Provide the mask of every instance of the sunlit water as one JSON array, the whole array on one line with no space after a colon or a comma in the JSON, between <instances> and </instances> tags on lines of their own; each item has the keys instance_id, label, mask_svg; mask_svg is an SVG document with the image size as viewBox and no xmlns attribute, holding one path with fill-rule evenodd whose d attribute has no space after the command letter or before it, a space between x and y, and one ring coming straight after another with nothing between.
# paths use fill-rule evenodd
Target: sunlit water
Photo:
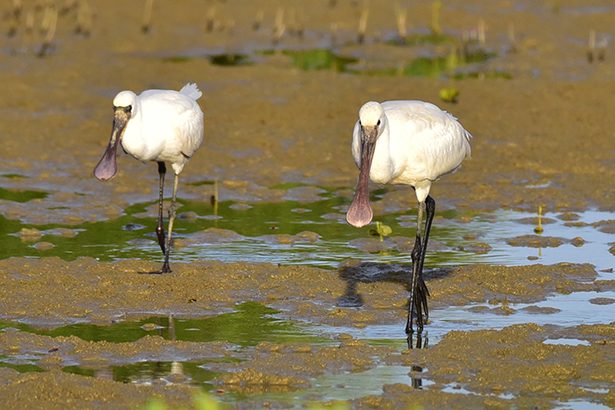
<instances>
[{"instance_id":1,"label":"sunlit water","mask_svg":"<svg viewBox=\"0 0 615 410\"><path fill-rule=\"evenodd\" d=\"M178 245L172 257L172 261L217 260L227 262L264 262L287 265L300 264L335 269L345 260L352 259L368 262L410 264L409 250L414 239L414 209L404 213L376 215L375 220L392 228L391 236L380 239L375 233L375 224L357 230L344 221L344 213L348 206L348 199L337 196L335 191L322 189L321 200L309 203L298 202L237 204L233 202L221 202L215 210L208 202L183 201L174 231ZM613 255L608 251L614 235L599 231L596 223L615 219L615 214L590 210L578 214L579 219L572 224L558 218L558 214L546 212L543 237L561 237L565 242L558 247L536 248L524 246L512 246L506 241L518 236L533 235L535 226L521 220L535 218L537 214L500 210L495 212L461 214L455 211L437 212L430 239L432 245L427 255L426 267L431 268L472 263L488 263L508 265L549 264L564 262L593 264L599 270L613 267ZM15 256L57 256L69 260L82 256L91 256L101 260L135 258L153 260L162 258L154 233L156 218L146 216L143 211L152 204L135 204L125 210L125 215L117 219L74 226L50 225L27 225L0 217L0 258ZM42 251L36 248L35 243L19 238L21 228L35 228L42 232L41 240L52 243L55 247ZM227 236L203 232L209 228L225 229L233 235ZM60 228L73 230L76 237L66 237L59 234ZM6 189L4 197L22 200ZM583 238L583 244L571 243L572 238ZM410 244L400 249L398 243L400 239ZM306 231L310 233L307 237L296 235ZM372 198L378 202L379 194Z\"/></svg>"},{"instance_id":2,"label":"sunlit water","mask_svg":"<svg viewBox=\"0 0 615 410\"><path fill-rule=\"evenodd\" d=\"M334 192L323 189L322 200L310 203L294 201L273 204L220 202L215 213L212 204L184 201L175 227L179 245L173 255L173 261L217 260L225 262L261 262L289 265L308 265L337 270L347 259L384 264L410 265L409 250L398 248L394 239L377 236L373 226L357 230L344 223L344 212L349 203ZM600 231L599 223L615 219L612 213L593 211L578 213L578 218L572 225L555 213L546 213L543 237L563 237L564 244L554 247L511 246L508 241L518 236L534 234L535 224L526 222L537 214L502 210L492 213L460 214L455 211L438 212L430 238L435 245L428 254L426 264L428 269L474 263L485 263L506 265L549 264L565 262L594 264L601 279L613 279L613 256L609 251L614 236ZM282 343L301 341L312 344L331 344L341 332L377 344L386 344L405 349L404 324L372 325L363 328L327 326L309 323L297 324L280 319L275 311L257 304L243 304L234 311L203 319L175 319L172 333L168 317L156 317L136 322L121 318L112 326L97 326L85 323L44 330L33 328L21 323L5 322L0 328L11 328L52 336L75 335L86 340L120 342L134 341L148 334L156 334L168 339L196 341L223 341L239 345L239 352L263 341ZM156 220L143 214L149 204L136 204L126 209L125 215L115 220L71 226L50 225L44 226L23 225L17 221L2 220L0 257L54 255L70 260L80 256L89 256L108 261L130 258L155 260L161 257L153 232ZM500 329L514 324L533 323L568 327L583 324L611 323L615 315L615 304L594 304L589 301L597 297L615 299L615 291L549 295L545 300L530 304L509 304L512 313L506 315L477 311L476 307L494 308L486 303L432 310L424 338L428 346L433 346L449 332L459 330ZM68 372L139 384L188 382L212 391L216 387L211 383L220 373L215 360L177 358L171 354L154 360L147 356L129 363L119 362L103 368L90 368L67 362L63 369ZM433 388L434 382L417 374L417 369L382 364L374 369L354 374L328 375L317 378L309 389L292 392L269 393L265 397L294 401L316 396L345 400L381 393L384 384L401 383L423 389ZM404 237L413 242L415 212L377 215L375 219L392 228L391 237ZM37 364L43 355L23 354L0 357L0 365L23 371L43 371ZM53 244L54 248L41 252L30 242L20 240L21 228L35 228L41 231L42 239ZM44 193L30 192L15 193L5 190L0 193L4 200L26 201L44 197ZM544 343L583 346L589 341L578 339L548 339ZM558 404L563 408L586 408L594 403L579 400ZM221 239L212 234L202 235L209 228L223 229L233 234ZM461 386L444 386L443 391L460 394L475 394ZM76 237L67 237L56 234L62 228L74 230ZM524 309L530 306L555 309L545 313ZM224 400L235 401L245 397L227 394ZM584 238L581 246L572 245L571 239Z\"/></svg>"}]
</instances>

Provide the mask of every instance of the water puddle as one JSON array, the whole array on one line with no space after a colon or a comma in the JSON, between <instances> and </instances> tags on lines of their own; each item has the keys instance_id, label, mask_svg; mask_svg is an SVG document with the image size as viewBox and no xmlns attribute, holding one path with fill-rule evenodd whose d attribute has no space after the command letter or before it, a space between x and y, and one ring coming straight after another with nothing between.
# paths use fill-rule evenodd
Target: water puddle
<instances>
[{"instance_id":1,"label":"water puddle","mask_svg":"<svg viewBox=\"0 0 615 410\"><path fill-rule=\"evenodd\" d=\"M391 229L379 233L374 224L364 229L355 229L346 224L343 216L349 201L335 190L316 187L319 199L313 202L290 200L278 203L220 202L215 207L209 202L183 201L176 224L177 242L174 257L177 261L210 260L312 265L337 270L345 260L353 259L368 263L409 265L409 252L413 245L415 211L377 215L376 220ZM542 233L536 234L537 214L502 210L491 213L463 213L450 210L438 213L431 236L432 246L425 263L429 269L473 263L486 263L507 265L552 264L561 262L590 263L603 271L599 278L612 279L611 229L613 213L593 211L571 214L545 213L542 217ZM403 323L352 328L292 323L276 317L277 311L256 303L243 303L233 311L203 318L172 318L156 315L139 321L121 317L108 326L79 323L52 329L43 329L22 323L0 322L1 331L15 330L49 336L76 336L86 341L134 342L148 335L156 335L168 340L200 342L224 341L241 350L250 349L264 341L275 343L303 342L314 345L331 343L342 332L373 344L388 344L404 350ZM80 256L92 256L104 261L128 258L155 259L161 255L154 234L156 219L150 216L154 203L138 203L126 208L124 216L113 220L72 226L50 225L27 225L0 217L0 257L54 255L70 260ZM488 303L432 310L423 343L428 347L436 343L449 332L504 328L515 324L532 323L565 327L610 323L615 315L615 291L577 292L568 295L554 294L539 302L508 304L507 315L495 311L497 307ZM127 361L95 367L77 363L65 363L64 371L94 377L104 377L128 383L189 383L214 391L213 380L221 374L220 361L229 358L180 358L171 352L155 358L136 356ZM427 389L434 383L412 368L384 365L364 372L319 377L305 390L270 393L271 397L304 400L314 396L345 400L381 393L383 384L401 383ZM45 353L0 356L0 365L24 372L45 370L39 363ZM548 338L544 343L585 346L588 340ZM38 240L48 242L54 246L44 251L34 247ZM387 193L385 189L371 194L375 204ZM470 394L460 386L448 386L452 393ZM301 186L279 186L289 191L306 188ZM34 238L24 234L24 229L39 233ZM229 392L225 400L242 400Z\"/></svg>"},{"instance_id":2,"label":"water puddle","mask_svg":"<svg viewBox=\"0 0 615 410\"><path fill-rule=\"evenodd\" d=\"M104 326L87 323L80 323L49 329L41 328L22 323L14 322L0 321L0 330L8 328L15 328L25 332L53 337L64 336L75 336L86 341L98 342L103 341L117 343L136 341L147 335L156 335L168 340L196 342L206 342L223 341L240 346L253 346L264 341L275 343L296 342L316 342L322 340L312 336L305 330L290 322L279 319L273 316L279 312L258 303L248 302L237 305L236 311L198 319L175 318L167 316L154 316L136 321L130 321L119 318L112 324Z\"/></svg>"},{"instance_id":3,"label":"water puddle","mask_svg":"<svg viewBox=\"0 0 615 410\"><path fill-rule=\"evenodd\" d=\"M162 57L162 61L170 63L185 63L197 58L203 58L203 54L212 64L222 66L242 66L263 63L273 56L287 56L290 60L290 66L304 71L321 70L327 70L358 75L385 76L426 76L433 77L446 76L457 79L478 78L501 78L508 79L512 78L511 74L500 70L494 70L487 67L483 64L495 58L497 54L478 47L471 47L451 46L449 52L443 55L430 53L409 59L404 63L376 69L371 68L365 64L366 60L362 55L355 53L345 53L328 48L298 49L286 49L278 50L266 49L243 53L227 53L189 52L182 54Z\"/></svg>"},{"instance_id":4,"label":"water puddle","mask_svg":"<svg viewBox=\"0 0 615 410\"><path fill-rule=\"evenodd\" d=\"M555 410L610 410L611 407L602 404L589 401L585 400L569 400L571 401L557 403L553 408Z\"/></svg>"},{"instance_id":5,"label":"water puddle","mask_svg":"<svg viewBox=\"0 0 615 410\"><path fill-rule=\"evenodd\" d=\"M0 331L17 331L53 337L66 336L75 336L86 341L120 343L135 342L146 336L156 335L166 340L194 342L226 342L238 352L248 349L262 342L281 344L286 343L302 343L319 344L332 343L331 340L310 332L309 328L276 317L277 311L258 303L247 302L238 305L234 311L204 318L175 318L171 316L154 316L141 320L131 321L118 318L115 323L105 326L84 323L46 329L33 326L19 322L0 321ZM231 363L244 360L239 352L238 357L226 356L203 359L188 359L191 355L190 350L179 354L173 349L166 349L161 353L155 355L157 360L152 360L152 355L146 351L140 351L129 354L124 353L114 357L114 353L106 353L104 363L111 361L110 365L99 364L92 367L81 363L73 363L75 359L67 359L68 365L63 366L63 371L87 376L108 378L123 382L150 384L159 382L196 384L205 387L214 388L207 383L221 372L209 369L217 363ZM47 350L33 353L9 355L0 355L0 367L8 367L22 372L43 371L38 362L49 353Z\"/></svg>"},{"instance_id":6,"label":"water puddle","mask_svg":"<svg viewBox=\"0 0 615 410\"><path fill-rule=\"evenodd\" d=\"M194 362L178 361L149 361L119 366L114 366L104 369L100 369L91 376L100 377L107 375L114 380L125 383L143 384L148 385L161 382L165 384L175 384L179 383L197 385L208 390L215 388L210 382L221 373L212 371L205 369L210 361L198 361ZM71 372L68 368L63 370Z\"/></svg>"},{"instance_id":7,"label":"water puddle","mask_svg":"<svg viewBox=\"0 0 615 410\"><path fill-rule=\"evenodd\" d=\"M358 399L370 395L380 395L383 391L383 384L402 384L412 386L417 389L428 388L436 383L420 376L421 368L414 366L410 367L391 365L383 365L362 372L323 376L316 379L310 388L294 392L278 394L272 393L257 396L255 398L289 402L309 401L316 397L321 397L325 391L327 400L338 400L342 401Z\"/></svg>"},{"instance_id":8,"label":"water puddle","mask_svg":"<svg viewBox=\"0 0 615 410\"><path fill-rule=\"evenodd\" d=\"M547 339L543 342L544 344L553 345L577 346L590 346L591 344L589 341L571 338L560 338L556 339Z\"/></svg>"},{"instance_id":9,"label":"water puddle","mask_svg":"<svg viewBox=\"0 0 615 410\"><path fill-rule=\"evenodd\" d=\"M470 331L494 329L501 329L514 325L532 323L540 325L550 325L562 327L571 327L579 325L610 324L615 316L615 304L599 305L590 302L593 298L600 297L615 298L615 291L606 292L574 292L570 294L554 294L539 302L533 303L513 303L507 304L509 314L504 315L493 312L494 305L485 304L475 304L467 306L455 306L442 309L434 309L430 311L430 321L424 333L424 343L429 346L437 343L448 333L452 331ZM386 342L400 338L404 323L386 325L371 325L364 328L348 327L319 326L322 333L334 335L341 333L346 333L357 339L368 340L372 342L381 341ZM566 339L554 339L544 343L553 344L586 345L587 341ZM478 306L485 309L476 309Z\"/></svg>"},{"instance_id":10,"label":"water puddle","mask_svg":"<svg viewBox=\"0 0 615 410\"><path fill-rule=\"evenodd\" d=\"M355 229L345 222L344 213L348 205L347 199L337 196L335 190L319 189L321 200L308 203L292 200L276 203L250 203L222 202L213 207L209 202L183 201L175 227L176 249L174 259L178 261L210 260L309 265L337 269L344 260L355 259L367 262L410 264L409 254L414 240L415 210L376 216L375 221L389 228L385 236L379 236L375 223L364 229ZM594 264L599 271L612 268L613 256L609 251L613 238L610 228L614 215L608 212L588 211L567 216L554 213L543 214L543 231L540 235L534 234L536 214L501 210L493 213L461 214L455 211L439 212L434 223L426 265L431 268L473 263L487 263L507 265L550 264L565 262ZM28 225L0 216L0 258L15 256L57 256L67 260L88 256L107 261L127 258L156 259L161 255L154 234L156 219L145 212L153 203L134 204L125 209L125 215L117 219L74 226L50 225ZM39 241L52 244L43 250L36 246ZM378 201L383 192L374 193L373 200Z\"/></svg>"}]
</instances>

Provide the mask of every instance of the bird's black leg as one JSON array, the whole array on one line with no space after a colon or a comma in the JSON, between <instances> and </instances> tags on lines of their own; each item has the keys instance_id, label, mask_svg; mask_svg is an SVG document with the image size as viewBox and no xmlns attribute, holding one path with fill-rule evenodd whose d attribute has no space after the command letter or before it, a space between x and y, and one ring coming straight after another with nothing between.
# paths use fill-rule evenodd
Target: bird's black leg
<instances>
[{"instance_id":1,"label":"bird's black leg","mask_svg":"<svg viewBox=\"0 0 615 410\"><path fill-rule=\"evenodd\" d=\"M428 310L427 297L430 295L422 274L423 271L424 261L427 250L428 241L430 234L432 224L435 213L435 200L431 196L427 196L425 203L426 207L426 221L424 235L424 239L422 243L423 248L421 253L420 268L420 278L419 285L421 292L424 296L421 300L423 303L423 310L425 314L425 319L428 319L429 314Z\"/></svg>"},{"instance_id":2,"label":"bird's black leg","mask_svg":"<svg viewBox=\"0 0 615 410\"><path fill-rule=\"evenodd\" d=\"M159 209L158 224L156 230L157 239L163 254L166 254L165 249L165 235L163 225L163 202L164 188L164 184L166 169L165 163L161 161L157 162L160 181L159 184Z\"/></svg>"},{"instance_id":3,"label":"bird's black leg","mask_svg":"<svg viewBox=\"0 0 615 410\"><path fill-rule=\"evenodd\" d=\"M413 317L416 316L417 334L417 347L419 347L420 341L420 335L423 329L424 318L428 319L428 306L427 299L429 293L422 274L425 256L431 227L435 211L435 201L429 195L424 202L419 203L417 222L417 231L415 244L411 254L413 263L412 270L411 284L406 331L408 338L409 346L412 347ZM423 229L422 219L426 211L426 218L425 229Z\"/></svg>"},{"instance_id":4,"label":"bird's black leg","mask_svg":"<svg viewBox=\"0 0 615 410\"><path fill-rule=\"evenodd\" d=\"M412 270L410 286L410 295L408 305L408 314L406 328L405 330L410 342L413 331L413 319L416 313L417 325L417 331L419 334L422 330L422 315L420 311L422 307L422 303L416 303L419 296L419 285L421 252L423 248L422 244L423 236L422 232L423 228L422 223L425 206L425 202L419 202L418 206L417 223L415 244L411 253L412 262Z\"/></svg>"},{"instance_id":5,"label":"bird's black leg","mask_svg":"<svg viewBox=\"0 0 615 410\"><path fill-rule=\"evenodd\" d=\"M164 261L161 271L161 273L170 273L171 271L169 264L169 259L171 246L173 225L176 214L176 197L178 186L179 180L179 176L175 173L172 198L172 202L169 211L169 223L167 236L165 245L166 249Z\"/></svg>"}]
</instances>

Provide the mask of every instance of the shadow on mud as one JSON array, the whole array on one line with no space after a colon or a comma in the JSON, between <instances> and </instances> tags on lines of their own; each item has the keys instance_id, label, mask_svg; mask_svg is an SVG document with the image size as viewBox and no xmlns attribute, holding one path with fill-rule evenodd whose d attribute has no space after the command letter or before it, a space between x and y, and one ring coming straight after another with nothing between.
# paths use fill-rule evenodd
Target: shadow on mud
<instances>
[{"instance_id":1,"label":"shadow on mud","mask_svg":"<svg viewBox=\"0 0 615 410\"><path fill-rule=\"evenodd\" d=\"M410 279L411 265L390 264L374 262L344 263L338 270L339 277L346 283L346 289L343 295L338 298L337 306L342 307L359 307L363 306L363 299L356 286L361 283L388 282L403 285L406 291L410 292ZM434 269L424 271L424 277L427 283L430 279L441 278L449 274L454 269L451 267Z\"/></svg>"}]
</instances>

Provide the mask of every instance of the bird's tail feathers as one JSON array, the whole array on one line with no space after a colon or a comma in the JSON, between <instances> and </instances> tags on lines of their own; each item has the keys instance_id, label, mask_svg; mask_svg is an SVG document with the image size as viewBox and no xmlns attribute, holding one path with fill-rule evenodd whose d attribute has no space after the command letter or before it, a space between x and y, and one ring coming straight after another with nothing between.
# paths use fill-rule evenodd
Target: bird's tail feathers
<instances>
[{"instance_id":1,"label":"bird's tail feathers","mask_svg":"<svg viewBox=\"0 0 615 410\"><path fill-rule=\"evenodd\" d=\"M180 93L185 95L195 100L196 101L197 100L203 95L195 83L189 83L185 85L185 86L181 88Z\"/></svg>"}]
</instances>

